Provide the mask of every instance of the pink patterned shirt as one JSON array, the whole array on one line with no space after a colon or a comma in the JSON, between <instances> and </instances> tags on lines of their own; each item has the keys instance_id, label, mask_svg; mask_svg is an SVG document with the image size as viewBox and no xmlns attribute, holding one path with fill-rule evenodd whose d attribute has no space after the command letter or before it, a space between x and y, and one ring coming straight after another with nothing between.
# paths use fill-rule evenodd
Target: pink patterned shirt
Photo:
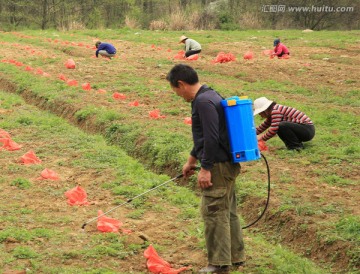
<instances>
[{"instance_id":1,"label":"pink patterned shirt","mask_svg":"<svg viewBox=\"0 0 360 274\"><path fill-rule=\"evenodd\" d=\"M261 124L256 128L256 133L257 135L263 132L269 128L269 129L262 137L262 141L266 141L275 136L278 130L280 122L285 121L294 123L303 124L313 125L313 123L309 117L304 113L294 108L285 106L277 104L273 107L270 118L268 118Z\"/></svg>"}]
</instances>

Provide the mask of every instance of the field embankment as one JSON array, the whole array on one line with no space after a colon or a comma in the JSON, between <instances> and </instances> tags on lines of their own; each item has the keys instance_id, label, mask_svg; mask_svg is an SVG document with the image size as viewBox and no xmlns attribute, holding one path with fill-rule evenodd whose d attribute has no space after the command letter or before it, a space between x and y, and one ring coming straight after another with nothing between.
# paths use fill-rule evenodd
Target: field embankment
<instances>
[{"instance_id":1,"label":"field embankment","mask_svg":"<svg viewBox=\"0 0 360 274\"><path fill-rule=\"evenodd\" d=\"M358 41L360 37L358 32L335 34L329 32L308 34L283 32L292 54L289 60L275 60L261 54L266 45L270 44L274 32L236 32L231 36L224 32L195 33L205 48L199 60L188 63L198 70L201 81L215 88L225 96L238 95L247 95L252 99L262 96L299 108L308 114L315 122L317 131L315 139L299 154L282 150L282 143L275 139L269 142L270 151L266 153L272 172L272 195L270 208L264 219L256 225L256 231L264 234L266 238L289 247L295 252L311 259L329 271L350 272L359 268L359 171L359 117L360 95L359 83L356 77L359 73ZM101 134L112 144L122 149L151 170L173 176L178 173L191 145L190 127L182 121L189 115L190 106L170 92L165 77L167 72L177 61L172 58L180 48L169 39L180 35L176 33L140 32L122 31L117 34L107 32L107 39L119 47L118 57L110 61L93 58L93 41L106 38L100 32L69 33L42 33L43 38L39 39L39 33L1 33L5 55L1 64L0 85L1 90L20 94L26 102L65 118L88 133ZM264 204L266 193L264 166L260 163L245 163L239 180L238 189L241 212L246 221L254 220ZM237 61L224 64L215 64L211 62L219 51L231 52L237 56ZM78 86L72 87L58 78L60 74L69 79L78 80ZM65 69L64 62L72 57L77 65L75 70ZM248 50L255 52L255 59L247 61L242 60L242 54ZM149 113L157 108L165 118L151 119ZM85 91L80 87L84 83L91 83L91 90ZM126 97L118 100L112 96L115 91ZM343 44L338 42L337 35L342 35ZM101 88L107 93L98 93ZM31 71L26 70L27 66L32 67Z\"/></svg>"}]
</instances>

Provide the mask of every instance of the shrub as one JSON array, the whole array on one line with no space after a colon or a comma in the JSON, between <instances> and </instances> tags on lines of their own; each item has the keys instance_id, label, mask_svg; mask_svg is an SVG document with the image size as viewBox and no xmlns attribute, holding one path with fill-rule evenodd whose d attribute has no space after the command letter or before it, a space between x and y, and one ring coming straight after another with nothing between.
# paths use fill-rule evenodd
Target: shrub
<instances>
[{"instance_id":1,"label":"shrub","mask_svg":"<svg viewBox=\"0 0 360 274\"><path fill-rule=\"evenodd\" d=\"M180 11L175 11L177 12L173 12L170 16L170 20L169 29L174 30L184 30L188 29L188 22L186 17L185 14Z\"/></svg>"},{"instance_id":2,"label":"shrub","mask_svg":"<svg viewBox=\"0 0 360 274\"><path fill-rule=\"evenodd\" d=\"M140 28L140 24L139 23L136 19L128 17L127 15L125 18L125 24L128 28L132 29L136 29Z\"/></svg>"},{"instance_id":3,"label":"shrub","mask_svg":"<svg viewBox=\"0 0 360 274\"><path fill-rule=\"evenodd\" d=\"M210 12L206 11L198 12L200 11L194 11L190 16L189 18L191 29L214 29L217 23L217 20L216 15Z\"/></svg>"},{"instance_id":4,"label":"shrub","mask_svg":"<svg viewBox=\"0 0 360 274\"><path fill-rule=\"evenodd\" d=\"M152 30L167 30L168 26L166 22L162 20L154 20L153 22L152 20L149 26L149 29Z\"/></svg>"},{"instance_id":5,"label":"shrub","mask_svg":"<svg viewBox=\"0 0 360 274\"><path fill-rule=\"evenodd\" d=\"M246 29L259 29L262 27L261 22L258 15L255 13L249 12L245 12L241 17L239 21L239 24L241 28Z\"/></svg>"}]
</instances>

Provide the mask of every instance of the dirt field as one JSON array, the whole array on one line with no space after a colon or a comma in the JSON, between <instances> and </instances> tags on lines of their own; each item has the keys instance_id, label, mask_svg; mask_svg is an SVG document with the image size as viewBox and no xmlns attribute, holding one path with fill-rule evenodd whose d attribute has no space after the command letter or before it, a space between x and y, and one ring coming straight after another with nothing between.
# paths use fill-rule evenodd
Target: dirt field
<instances>
[{"instance_id":1,"label":"dirt field","mask_svg":"<svg viewBox=\"0 0 360 274\"><path fill-rule=\"evenodd\" d=\"M20 39L18 47L8 41L2 44L2 60L17 60L35 68L40 64L42 69L49 74L48 81L55 84L60 73L71 79L77 79L80 85L85 82L106 84L107 96L94 91L78 93L73 105L55 101L49 102L31 89L21 93L27 102L66 118L87 132L98 132L100 128L89 120L79 122L73 115L76 111L91 104L127 114L128 123L143 121L149 112L159 105L168 105L170 110L178 107L174 101L165 78L167 72L173 64L180 62L172 59L179 49L167 43L161 47L121 40L109 40L121 48L116 59L110 60L92 58L94 50L90 48L75 46L68 50L61 51L62 46L54 42L35 43L32 36ZM207 44L198 61L186 61L198 70L202 82L225 89L225 93L236 91L237 95L261 95L270 98L274 96L280 101L301 102L308 109L321 107L325 109L354 113L354 124L359 122L360 109L357 105L338 104L337 99L348 95L351 90L359 90L360 61L359 56L360 48L358 44L343 48L294 46L290 48L291 58L287 60L270 59L261 53L265 48L256 42L241 41ZM322 162L312 163L305 158L299 158L303 163L275 156L279 147L270 146L270 150L264 154L270 157L273 185L270 208L264 218L255 228L271 239L276 231L276 240L297 253L309 258L319 265L325 262L335 272L346 273L349 262L348 250L354 248L352 242L339 240L329 243L318 237L323 223L331 222L339 216L331 214L320 214L300 215L296 212L278 210L286 201L285 193L300 204L321 208L332 206L347 210L342 213L359 216L359 184L351 184L344 187L319 182L318 170L327 170ZM166 210L160 214L152 211L146 212L140 220L126 219L125 226L167 246L165 258L178 266L191 265L196 269L206 264L206 258L203 251L195 247L192 239L180 240L176 238L178 227L183 226L175 216L180 213L176 207L166 204ZM62 181L55 183L39 181L38 188L62 189L64 183L68 186L76 184L87 187L89 196L96 196L96 206L109 208L112 194L90 182L104 182L113 180L113 174L101 173L91 169L80 170L63 168L59 170L63 176ZM61 199L50 200L46 192L38 192L30 198L23 194L15 198L22 207L41 212L43 217L59 219L80 212L91 219L91 212L86 208L76 208L64 207ZM125 273L144 273L143 254L135 254L120 263ZM241 211L246 220L254 220L258 212L251 209L264 207L264 201L250 196L243 204ZM328 167L344 179L360 182L360 172L354 168L349 171L347 162L343 161L337 165ZM89 225L84 236L74 232L74 239L61 249L84 245L87 235L97 232L95 225ZM231 52L237 56L237 61L225 64L215 64L211 62L219 51ZM0 72L0 89L14 93L19 87L8 75ZM12 135L28 136L31 146L42 146L41 140L37 143L30 133L19 130L11 131ZM6 188L1 192L2 203L11 203L13 188ZM112 102L109 98L114 91L126 92L127 100ZM76 70L64 69L64 61L69 58L76 59ZM167 120L182 120L187 110L185 104L180 106L182 113L178 116L167 115ZM136 233L129 237L127 244L144 244L143 240ZM135 112L128 103L138 99L142 105L142 113ZM249 61L241 59L246 48L255 52L255 58ZM79 224L72 220L58 226L65 230L70 229ZM1 166L11 165L14 159L1 157ZM4 248L10 250L17 243L8 238ZM282 174L291 174L290 181L281 183ZM40 55L31 55L25 48L27 44ZM18 173L6 173L10 180L19 177ZM147 91L145 96L138 91L138 86L143 86ZM77 155L63 155L63 162L67 161ZM328 91L335 100L325 100ZM96 37L90 37L87 45L92 45ZM7 115L7 110L0 108L0 115ZM54 165L60 159L46 159ZM250 269L256 263L250 259L248 264ZM149 198L149 203L156 203L156 198ZM259 87L253 86L249 89L249 84L259 83ZM144 131L153 124L144 124ZM125 215L129 209L125 208L120 211ZM136 93L129 90L132 86L136 87ZM32 72L31 77L43 77ZM245 240L251 245L251 235ZM302 87L297 94L295 87ZM128 75L134 75L133 83ZM26 229L34 228L27 223ZM244 164L243 173L248 168ZM360 164L352 163L353 168ZM275 83L284 83L280 87ZM339 132L331 133L340 136Z\"/></svg>"}]
</instances>

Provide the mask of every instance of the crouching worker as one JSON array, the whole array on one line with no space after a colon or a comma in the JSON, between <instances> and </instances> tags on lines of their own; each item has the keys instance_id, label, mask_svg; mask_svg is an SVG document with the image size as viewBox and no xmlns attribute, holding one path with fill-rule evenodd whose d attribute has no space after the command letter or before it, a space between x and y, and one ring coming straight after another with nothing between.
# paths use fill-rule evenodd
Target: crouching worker
<instances>
[{"instance_id":1,"label":"crouching worker","mask_svg":"<svg viewBox=\"0 0 360 274\"><path fill-rule=\"evenodd\" d=\"M99 54L103 56L107 57L110 59L116 55L116 51L115 47L111 44L109 43L105 43L98 41L97 41L95 45L95 46L97 49L95 53L97 58Z\"/></svg>"},{"instance_id":2,"label":"crouching worker","mask_svg":"<svg viewBox=\"0 0 360 274\"><path fill-rule=\"evenodd\" d=\"M275 39L274 42L274 52L272 53L272 57L275 56L279 57L277 58L284 57L289 57L290 53L288 49L285 45L280 42L280 39Z\"/></svg>"},{"instance_id":3,"label":"crouching worker","mask_svg":"<svg viewBox=\"0 0 360 274\"><path fill-rule=\"evenodd\" d=\"M201 45L196 41L185 36L181 36L180 39L179 43L184 43L185 45L185 56L183 57L188 57L192 55L197 54L201 52Z\"/></svg>"},{"instance_id":4,"label":"crouching worker","mask_svg":"<svg viewBox=\"0 0 360 274\"><path fill-rule=\"evenodd\" d=\"M208 259L208 265L198 272L203 273L229 273L231 266L238 267L245 263L242 231L236 209L235 181L240 172L240 165L232 163L224 113L221 103L222 98L218 93L206 85L200 84L197 73L191 66L179 64L173 67L168 74L167 78L173 91L187 102L191 103L193 147L187 161L184 165L182 171L185 178L194 174L193 169L199 161L201 168L197 177L197 181L202 193L201 211L204 222L205 232L204 230Z\"/></svg>"},{"instance_id":5,"label":"crouching worker","mask_svg":"<svg viewBox=\"0 0 360 274\"><path fill-rule=\"evenodd\" d=\"M266 120L256 128L256 133L258 136L258 140L266 141L278 134L279 136L289 150L300 150L304 148L303 142L311 141L315 135L315 128L313 123L309 117L304 113L294 108L278 104L276 102L269 100L265 97L261 97L254 101L254 115L260 114L259 115ZM267 130L267 132L262 135L261 134Z\"/></svg>"}]
</instances>

